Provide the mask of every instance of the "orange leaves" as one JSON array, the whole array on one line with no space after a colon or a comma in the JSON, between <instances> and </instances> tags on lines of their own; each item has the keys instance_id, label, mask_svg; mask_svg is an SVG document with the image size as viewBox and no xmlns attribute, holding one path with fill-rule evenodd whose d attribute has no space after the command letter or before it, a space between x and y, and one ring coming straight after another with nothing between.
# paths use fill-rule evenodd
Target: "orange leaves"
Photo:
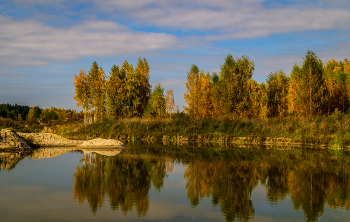
<instances>
[{"instance_id":1,"label":"orange leaves","mask_svg":"<svg viewBox=\"0 0 350 222\"><path fill-rule=\"evenodd\" d=\"M295 64L292 71L290 78L290 82L289 86L287 99L288 101L288 107L289 113L296 113L298 109L299 102L298 100L299 84L301 76L300 77L301 68L296 64Z\"/></svg>"},{"instance_id":2,"label":"orange leaves","mask_svg":"<svg viewBox=\"0 0 350 222\"><path fill-rule=\"evenodd\" d=\"M86 72L82 70L80 70L79 76L74 75L75 96L73 98L77 101L77 105L79 108L79 106L83 108L84 109L88 109L90 105L89 102L90 92L90 88L86 74Z\"/></svg>"},{"instance_id":3,"label":"orange leaves","mask_svg":"<svg viewBox=\"0 0 350 222\"><path fill-rule=\"evenodd\" d=\"M210 77L209 72L206 76L203 71L202 71L199 77L198 86L198 116L202 118L209 117L212 113L212 99L211 101L212 94L210 82Z\"/></svg>"},{"instance_id":4,"label":"orange leaves","mask_svg":"<svg viewBox=\"0 0 350 222\"><path fill-rule=\"evenodd\" d=\"M33 107L35 106L31 107L28 113L28 117L27 120L32 121L34 119L34 115L35 107Z\"/></svg>"},{"instance_id":5,"label":"orange leaves","mask_svg":"<svg viewBox=\"0 0 350 222\"><path fill-rule=\"evenodd\" d=\"M188 106L184 108L185 112L194 117L201 118L207 117L211 115L212 111L212 97L211 99L212 94L210 81L210 77L209 72L206 76L203 71L199 75L199 70L196 65L192 65L190 72L188 73L188 77L186 85L187 90L184 96L186 102Z\"/></svg>"},{"instance_id":6,"label":"orange leaves","mask_svg":"<svg viewBox=\"0 0 350 222\"><path fill-rule=\"evenodd\" d=\"M250 90L249 105L250 109L249 107L248 113L244 116L247 116L251 118L254 118L259 117L259 112L261 93L259 85L255 80L251 79L248 82Z\"/></svg>"},{"instance_id":7,"label":"orange leaves","mask_svg":"<svg viewBox=\"0 0 350 222\"><path fill-rule=\"evenodd\" d=\"M184 94L184 98L187 105L187 107L184 107L184 111L190 115L196 117L198 114L198 105L199 85L198 83L199 79L199 70L197 66L193 64L190 71L187 76L186 89L186 93Z\"/></svg>"}]
</instances>

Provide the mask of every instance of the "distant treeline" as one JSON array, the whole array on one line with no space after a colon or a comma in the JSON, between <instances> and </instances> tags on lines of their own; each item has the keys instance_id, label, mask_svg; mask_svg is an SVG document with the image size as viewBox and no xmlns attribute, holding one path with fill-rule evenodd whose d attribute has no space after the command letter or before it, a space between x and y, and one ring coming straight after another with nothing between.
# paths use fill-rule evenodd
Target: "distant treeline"
<instances>
[{"instance_id":1,"label":"distant treeline","mask_svg":"<svg viewBox=\"0 0 350 222\"><path fill-rule=\"evenodd\" d=\"M81 114L79 113L75 110L60 108L53 107L49 108L40 109L40 112L39 117L38 116L38 114L36 114L36 107L32 107L31 110L33 110L29 112L29 119L34 118L40 118L40 119L44 121L44 122L50 120L68 120L73 118L74 119L79 119L79 117L77 117ZM33 113L33 115L30 114Z\"/></svg>"},{"instance_id":2,"label":"distant treeline","mask_svg":"<svg viewBox=\"0 0 350 222\"><path fill-rule=\"evenodd\" d=\"M38 106L29 107L29 106L5 104L0 104L0 117L7 118L14 120L20 121L23 120L31 121L36 119L40 119L45 121L47 120L51 120L68 119L76 115L78 111L68 109L68 110L61 108L52 107L50 108L45 108L43 109Z\"/></svg>"},{"instance_id":3,"label":"distant treeline","mask_svg":"<svg viewBox=\"0 0 350 222\"><path fill-rule=\"evenodd\" d=\"M17 105L18 104L13 105L9 104L0 104L0 117L13 119L14 120L25 120L30 108L29 106Z\"/></svg>"},{"instance_id":4,"label":"distant treeline","mask_svg":"<svg viewBox=\"0 0 350 222\"><path fill-rule=\"evenodd\" d=\"M81 69L78 76L74 75L75 94L74 98L77 102L77 105L83 108L85 115L89 117L93 115L95 120L100 120L105 118L113 119L123 117L139 117L144 116L161 117L168 113L173 112L175 107L173 94L173 90L168 90L166 95L164 95L164 90L159 83L151 93L151 86L149 82L149 66L146 59L139 58L135 68L125 60L121 67L113 65L109 76L106 76L104 70L94 61L88 74Z\"/></svg>"},{"instance_id":5,"label":"distant treeline","mask_svg":"<svg viewBox=\"0 0 350 222\"><path fill-rule=\"evenodd\" d=\"M186 88L187 90L184 96L187 106L183 110L191 116L200 118L211 117L219 117L221 116L239 118L277 118L291 116L303 117L308 116L326 115L335 112L350 112L350 64L348 59L338 62L333 59L324 66L320 58L318 58L314 52L308 51L304 59L302 66L295 64L289 77L281 70L269 74L265 83L259 84L251 78L254 70L254 62L245 56L235 59L230 55L227 56L219 74L206 74L195 65L192 66L187 78Z\"/></svg>"}]
</instances>

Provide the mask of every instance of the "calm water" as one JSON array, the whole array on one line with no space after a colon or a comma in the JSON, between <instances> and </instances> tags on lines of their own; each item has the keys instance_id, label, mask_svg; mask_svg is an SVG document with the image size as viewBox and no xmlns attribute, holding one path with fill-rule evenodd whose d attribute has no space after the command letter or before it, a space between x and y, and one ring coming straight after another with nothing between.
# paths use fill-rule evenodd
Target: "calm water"
<instances>
[{"instance_id":1,"label":"calm water","mask_svg":"<svg viewBox=\"0 0 350 222\"><path fill-rule=\"evenodd\" d=\"M301 149L290 150L245 148L227 148L211 146L176 146L156 144L157 145L132 145L118 155L103 150L89 151L74 151L68 148L61 149L47 148L36 150L28 154L12 153L0 153L0 221L113 221L117 220L130 221L142 220L157 221L307 221L350 221L350 153L322 150L317 151Z\"/></svg>"}]
</instances>

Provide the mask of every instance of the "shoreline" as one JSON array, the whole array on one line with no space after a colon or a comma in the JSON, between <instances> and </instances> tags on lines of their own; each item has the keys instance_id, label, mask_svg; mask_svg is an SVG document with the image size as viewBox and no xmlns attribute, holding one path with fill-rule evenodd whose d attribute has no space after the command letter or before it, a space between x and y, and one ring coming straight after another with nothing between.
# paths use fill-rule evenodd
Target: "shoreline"
<instances>
[{"instance_id":1,"label":"shoreline","mask_svg":"<svg viewBox=\"0 0 350 222\"><path fill-rule=\"evenodd\" d=\"M210 144L222 146L224 145L237 146L237 147L253 145L258 146L274 147L305 148L343 150L349 150L350 146L342 145L343 146L338 146L321 143L309 143L301 142L300 139L294 139L281 137L277 138L271 137L254 137L250 136L246 137L225 137L221 136L212 140L199 136L195 136L197 139L189 139L188 137L178 136L168 136L164 135L160 139L153 136L141 137L134 135L128 137L124 136L114 139L109 138L107 139L100 138L89 139L91 140L72 139L52 133L28 133L14 132L4 129L0 131L3 135L4 132L12 134L12 138L17 137L17 139L11 139L5 147L2 140L4 138L0 136L0 150L7 152L25 151L37 147L60 147L65 148L69 147L93 149L96 148L104 149L114 148L125 149L126 147L122 141L129 143L141 142L144 143L162 143L165 145L185 145L189 143L202 144ZM23 140L16 143L10 142L14 140Z\"/></svg>"},{"instance_id":2,"label":"shoreline","mask_svg":"<svg viewBox=\"0 0 350 222\"><path fill-rule=\"evenodd\" d=\"M36 147L73 147L81 149L98 148L103 148L112 149L110 148L124 149L125 145L121 141L113 139L106 139L98 138L90 140L71 140L55 134L51 133L25 133L17 132L17 133L7 129L2 129L0 132L0 150L9 151L22 151L29 150Z\"/></svg>"}]
</instances>

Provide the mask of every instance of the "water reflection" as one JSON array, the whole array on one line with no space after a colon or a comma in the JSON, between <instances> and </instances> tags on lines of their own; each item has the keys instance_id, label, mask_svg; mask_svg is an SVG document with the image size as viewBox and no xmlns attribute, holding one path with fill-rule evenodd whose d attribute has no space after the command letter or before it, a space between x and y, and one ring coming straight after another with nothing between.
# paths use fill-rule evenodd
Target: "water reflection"
<instances>
[{"instance_id":1,"label":"water reflection","mask_svg":"<svg viewBox=\"0 0 350 222\"><path fill-rule=\"evenodd\" d=\"M254 208L251 199L252 190L258 183L260 174L256 165L242 162L223 161L210 163L202 161L196 161L189 163L184 175L187 181L186 186L188 198L190 199L192 206L197 206L200 198L212 196L212 202L214 206L219 205L227 221L234 221L235 220L246 221L254 215Z\"/></svg>"},{"instance_id":2,"label":"water reflection","mask_svg":"<svg viewBox=\"0 0 350 222\"><path fill-rule=\"evenodd\" d=\"M0 152L0 170L10 170L14 169L17 164L23 159L25 158L28 152Z\"/></svg>"},{"instance_id":3,"label":"water reflection","mask_svg":"<svg viewBox=\"0 0 350 222\"><path fill-rule=\"evenodd\" d=\"M166 171L165 160L159 158L131 156L127 158L117 156L115 157L108 157L97 154L85 154L81 160L83 164L81 167L77 167L74 176L74 199L82 203L86 200L90 205L92 211L95 212L103 204L105 195L109 198L110 205L113 210L122 210L125 214L135 206L139 216L145 216L149 206L149 197L148 193L152 183L156 190L160 191L163 186Z\"/></svg>"},{"instance_id":4,"label":"water reflection","mask_svg":"<svg viewBox=\"0 0 350 222\"><path fill-rule=\"evenodd\" d=\"M40 148L32 150L29 156L34 159L52 158L55 157L59 156L68 152L80 152L88 154L89 153L96 153L100 154L104 156L115 156L119 154L122 150L123 149L115 148L88 148L68 147L49 147L45 148Z\"/></svg>"},{"instance_id":5,"label":"water reflection","mask_svg":"<svg viewBox=\"0 0 350 222\"><path fill-rule=\"evenodd\" d=\"M323 213L325 204L334 209L340 207L349 209L350 199L350 160L348 152L339 156L324 150L315 151L302 149L288 151L284 150L248 149L229 148L225 149L218 147L199 148L191 146L172 149L167 147L153 145L152 147L133 147L125 151L125 154L139 154L143 152L156 157L166 156L188 165L184 175L186 182L187 195L192 206L195 207L200 204L200 199L211 197L213 206L219 206L227 221L247 221L254 217L254 204L251 199L252 192L259 182L266 187L266 197L271 205L278 205L278 202L285 199L290 194L295 210L303 209L306 221L317 221Z\"/></svg>"},{"instance_id":6,"label":"water reflection","mask_svg":"<svg viewBox=\"0 0 350 222\"><path fill-rule=\"evenodd\" d=\"M251 197L259 183L266 189L266 199L271 206L278 206L289 197L294 209L302 211L307 221L316 221L322 217L326 208L350 210L350 157L348 152L335 153L327 150L317 150L295 149L288 150L272 149L265 149L261 147L237 148L208 146L204 145L200 147L194 145L176 146L156 144L150 145L137 144L127 148L119 154L120 150L115 152L119 155L113 156L112 150L87 150L83 151L79 166L75 168L74 179L73 197L79 204L87 202L93 214L104 205L109 205L112 210L120 211L126 214L135 208L139 217L146 217L150 207L150 191L151 187L162 194L165 179L169 173L173 171L174 164L182 164L186 166L183 177L185 181L183 190L188 199L188 204L193 207L199 207L205 199L211 199L213 206L218 206L227 221L249 221L253 219L256 213L257 205ZM25 157L26 153L0 153L0 163L1 169L12 170ZM66 152L76 151L72 148L45 148L36 150L28 154L30 158L46 158L58 156Z\"/></svg>"}]
</instances>

